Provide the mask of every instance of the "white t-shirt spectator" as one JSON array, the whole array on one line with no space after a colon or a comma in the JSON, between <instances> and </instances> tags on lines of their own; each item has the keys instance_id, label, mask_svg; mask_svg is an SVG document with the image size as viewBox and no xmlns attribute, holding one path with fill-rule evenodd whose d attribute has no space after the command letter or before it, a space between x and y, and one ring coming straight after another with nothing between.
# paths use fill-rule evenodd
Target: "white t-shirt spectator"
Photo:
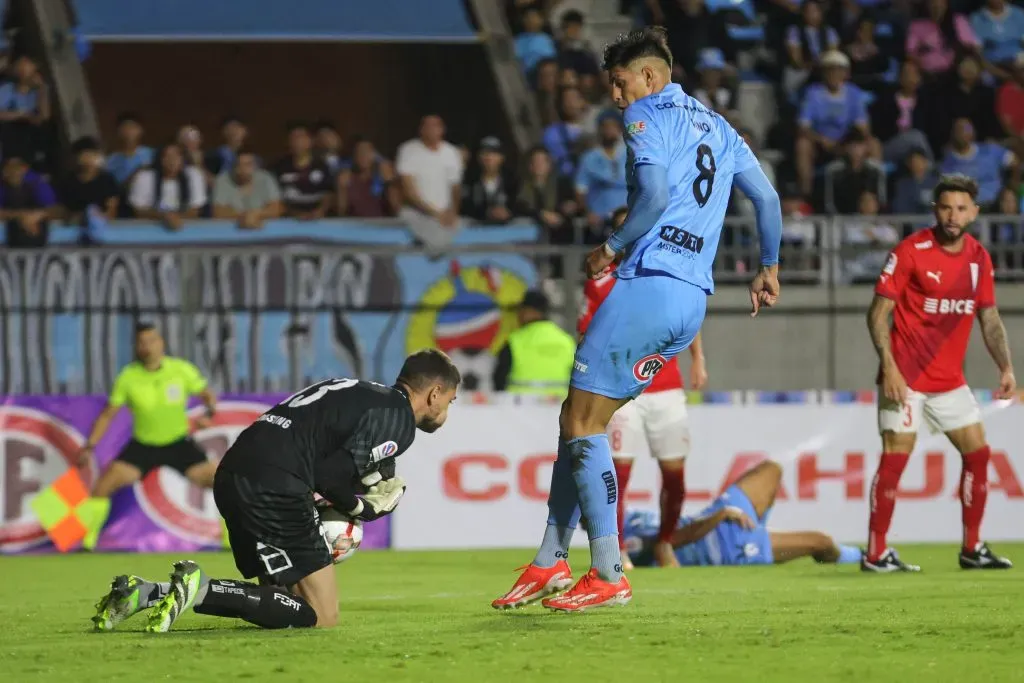
<instances>
[{"instance_id":1,"label":"white t-shirt spectator","mask_svg":"<svg viewBox=\"0 0 1024 683\"><path fill-rule=\"evenodd\" d=\"M413 139L402 144L397 151L396 167L398 174L412 178L420 198L426 203L440 211L445 211L450 207L453 186L461 187L463 172L463 158L458 149L446 141L442 141L436 150L431 150L419 139Z\"/></svg>"},{"instance_id":2,"label":"white t-shirt spectator","mask_svg":"<svg viewBox=\"0 0 1024 683\"><path fill-rule=\"evenodd\" d=\"M164 178L159 189L159 202L157 202L157 172L152 169L141 169L133 179L128 200L134 209L154 208L163 211L181 212L190 209L199 209L206 205L208 200L206 184L202 172L194 167L188 166L184 168L185 180L188 184L188 206L182 207L183 199L179 180L175 178Z\"/></svg>"}]
</instances>

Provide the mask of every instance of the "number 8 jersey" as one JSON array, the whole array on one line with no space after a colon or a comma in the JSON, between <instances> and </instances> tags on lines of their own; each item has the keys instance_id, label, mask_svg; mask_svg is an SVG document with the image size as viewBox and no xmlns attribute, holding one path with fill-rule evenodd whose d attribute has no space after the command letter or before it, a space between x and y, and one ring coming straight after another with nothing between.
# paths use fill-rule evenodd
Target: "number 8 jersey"
<instances>
[{"instance_id":1,"label":"number 8 jersey","mask_svg":"<svg viewBox=\"0 0 1024 683\"><path fill-rule=\"evenodd\" d=\"M678 84L670 84L661 91L636 101L624 111L625 138L628 150L626 174L631 208L638 197L634 180L636 167L649 164L667 168L670 203L653 228L633 244L617 271L619 279L662 274L686 281L713 294L712 268L726 211L730 199L733 176L755 167L759 163L747 144L725 119L685 93Z\"/></svg>"},{"instance_id":2,"label":"number 8 jersey","mask_svg":"<svg viewBox=\"0 0 1024 683\"><path fill-rule=\"evenodd\" d=\"M269 481L279 486L285 483L319 493L336 505L339 498L349 499L360 479L378 470L385 479L395 475L394 458L406 451L414 440L416 428L415 418L408 397L401 388L357 380L334 378L307 387L274 406L243 431L221 461L220 468L261 481Z\"/></svg>"}]
</instances>

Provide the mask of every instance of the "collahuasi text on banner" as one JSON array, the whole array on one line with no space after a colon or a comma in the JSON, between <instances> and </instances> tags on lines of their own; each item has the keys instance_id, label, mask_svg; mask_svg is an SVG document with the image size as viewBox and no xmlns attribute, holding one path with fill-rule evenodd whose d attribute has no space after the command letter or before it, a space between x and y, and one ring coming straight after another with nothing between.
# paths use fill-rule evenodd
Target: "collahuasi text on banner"
<instances>
[{"instance_id":1,"label":"collahuasi text on banner","mask_svg":"<svg viewBox=\"0 0 1024 683\"><path fill-rule=\"evenodd\" d=\"M106 404L106 397L0 397L0 554L54 550L30 507L31 499L75 464L76 457L94 420ZM114 495L110 517L97 548L102 551L174 552L221 548L221 525L211 492L196 488L177 472L164 467L149 473L141 482ZM222 396L212 426L193 434L211 458L219 459L239 433L270 406L285 397L280 395ZM131 422L127 411L122 410L95 451L99 467L113 459L131 436ZM389 546L389 520L385 519L366 525L362 548L384 548ZM83 469L83 478L91 484L99 473Z\"/></svg>"},{"instance_id":2,"label":"collahuasi text on banner","mask_svg":"<svg viewBox=\"0 0 1024 683\"><path fill-rule=\"evenodd\" d=\"M392 543L395 548L533 547L540 541L547 514L546 499L557 436L558 406L527 406L471 405L452 410L445 428L417 442L415 450L403 458L399 469L410 487L392 522ZM772 458L784 466L783 486L768 525L781 530L822 530L845 542L863 542L866 535L870 484L881 452L874 405L698 405L689 407L693 446L687 466L687 512L696 513L738 476L762 458ZM892 542L958 542L961 534L960 507L957 498L961 458L941 434L923 433L902 481L891 536ZM983 417L993 453L990 469L990 491L983 533L990 540L1024 540L1024 463L1020 438L1024 406L1000 402L983 405ZM655 462L643 455L637 459L629 487L628 506L656 508L660 483ZM580 529L575 542L585 544L586 534Z\"/></svg>"}]
</instances>

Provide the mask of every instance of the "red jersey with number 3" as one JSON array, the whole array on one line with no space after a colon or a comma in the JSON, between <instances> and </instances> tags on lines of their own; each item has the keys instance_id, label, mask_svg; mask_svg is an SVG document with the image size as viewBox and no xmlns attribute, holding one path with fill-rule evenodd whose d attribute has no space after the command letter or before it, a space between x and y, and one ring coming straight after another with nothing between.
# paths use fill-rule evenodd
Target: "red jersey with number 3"
<instances>
[{"instance_id":1,"label":"red jersey with number 3","mask_svg":"<svg viewBox=\"0 0 1024 683\"><path fill-rule=\"evenodd\" d=\"M935 238L934 227L917 232L905 239L892 251L876 285L875 294L895 301L891 337L891 347L896 364L910 388L918 392L935 393L950 391L966 384L963 369L967 347L975 318L979 310L995 306L993 265L986 249L973 236L965 235L963 249L957 253L946 251Z\"/></svg>"},{"instance_id":2,"label":"red jersey with number 3","mask_svg":"<svg viewBox=\"0 0 1024 683\"><path fill-rule=\"evenodd\" d=\"M587 280L584 286L584 304L578 321L577 330L580 335L584 334L600 304L606 299L617 281L611 274L597 280ZM676 357L673 357L654 377L644 392L651 393L684 388L684 383L682 379Z\"/></svg>"}]
</instances>

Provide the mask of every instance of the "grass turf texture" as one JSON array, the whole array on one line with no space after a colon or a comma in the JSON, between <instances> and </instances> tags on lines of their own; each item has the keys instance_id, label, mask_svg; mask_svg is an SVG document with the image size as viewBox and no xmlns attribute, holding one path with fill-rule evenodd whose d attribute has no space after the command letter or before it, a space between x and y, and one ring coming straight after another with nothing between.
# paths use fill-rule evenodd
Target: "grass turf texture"
<instances>
[{"instance_id":1,"label":"grass turf texture","mask_svg":"<svg viewBox=\"0 0 1024 683\"><path fill-rule=\"evenodd\" d=\"M79 555L0 558L0 669L3 681L179 681L487 681L588 681L804 682L841 681L1024 681L1024 570L964 572L957 567L954 546L904 546L902 556L924 568L920 575L864 575L854 566L817 566L809 559L778 567L739 568L643 569L630 573L636 597L628 607L575 615L549 613L536 605L511 612L492 611L488 603L510 587L516 575L510 570L531 557L528 551L446 552L362 552L337 569L342 625L332 630L263 631L243 623L187 613L167 635L142 634L145 617L137 614L111 635L90 633L92 608L115 573L135 573L151 579L164 579L174 557L155 555ZM236 576L228 553L196 555L208 574L228 578ZM996 544L996 549L1024 563L1024 544ZM587 567L585 550L572 555L577 577Z\"/></svg>"}]
</instances>

